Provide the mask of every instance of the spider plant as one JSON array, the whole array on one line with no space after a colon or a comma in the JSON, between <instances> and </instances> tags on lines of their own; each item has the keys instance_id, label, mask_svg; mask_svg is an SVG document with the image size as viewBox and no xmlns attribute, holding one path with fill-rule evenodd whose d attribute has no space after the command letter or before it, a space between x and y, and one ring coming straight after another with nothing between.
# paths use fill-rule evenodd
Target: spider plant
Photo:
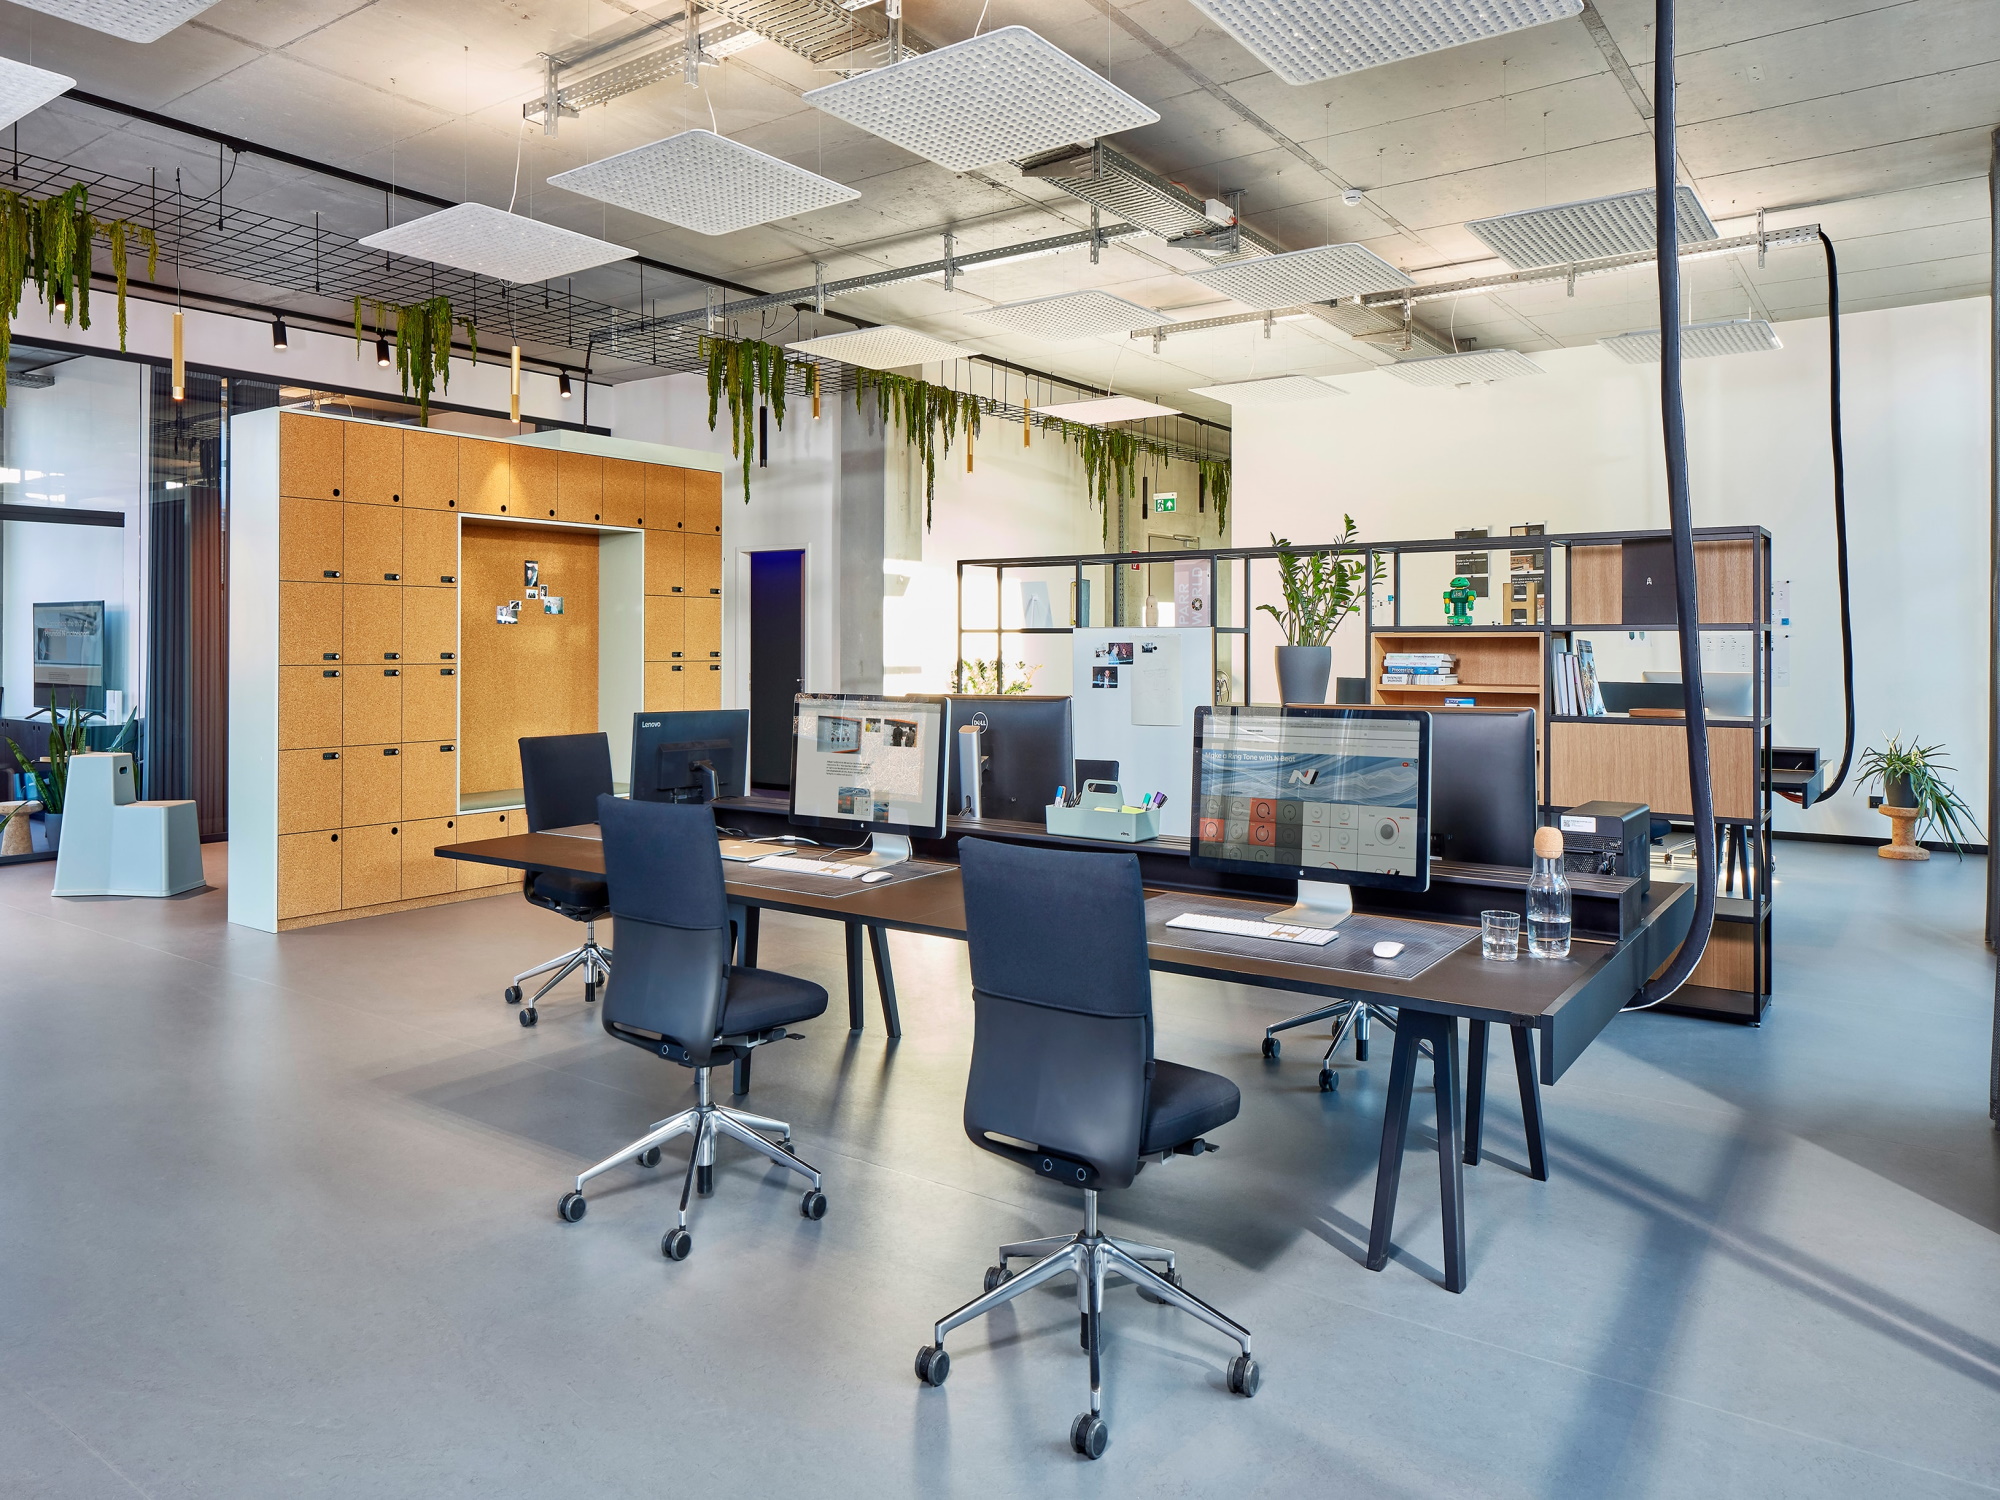
<instances>
[{"instance_id":1,"label":"spider plant","mask_svg":"<svg viewBox=\"0 0 2000 1500\"><path fill-rule=\"evenodd\" d=\"M1973 834L1980 831L1968 805L1942 775L1955 771L1943 758L1943 745L1902 744L1900 736L1892 736L1884 748L1867 747L1859 760L1857 789L1878 784L1886 805L1918 808L1922 814L1918 830L1932 829L1962 858L1961 839L1968 827Z\"/></svg>"}]
</instances>

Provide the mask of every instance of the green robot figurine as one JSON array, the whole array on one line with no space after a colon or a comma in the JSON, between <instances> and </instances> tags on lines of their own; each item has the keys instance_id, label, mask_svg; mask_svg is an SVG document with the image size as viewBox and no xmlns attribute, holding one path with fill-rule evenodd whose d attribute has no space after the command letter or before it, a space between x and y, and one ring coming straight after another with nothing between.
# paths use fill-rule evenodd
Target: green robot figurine
<instances>
[{"instance_id":1,"label":"green robot figurine","mask_svg":"<svg viewBox=\"0 0 2000 1500\"><path fill-rule=\"evenodd\" d=\"M1450 588L1443 592L1442 597L1446 603L1447 625L1455 627L1463 627L1472 625L1472 607L1477 594L1466 576L1454 576Z\"/></svg>"}]
</instances>

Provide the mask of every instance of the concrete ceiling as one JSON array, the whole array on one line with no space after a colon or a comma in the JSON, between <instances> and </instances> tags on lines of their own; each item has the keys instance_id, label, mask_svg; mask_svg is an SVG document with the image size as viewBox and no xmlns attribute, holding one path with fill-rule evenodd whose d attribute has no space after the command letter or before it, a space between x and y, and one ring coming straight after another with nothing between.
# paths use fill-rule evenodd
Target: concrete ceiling
<instances>
[{"instance_id":1,"label":"concrete ceiling","mask_svg":"<svg viewBox=\"0 0 2000 1500\"><path fill-rule=\"evenodd\" d=\"M798 97L835 76L768 41L731 56L691 90L674 77L563 121L552 139L520 117L542 88L542 53L563 53L679 7L582 0L224 0L161 41L142 48L0 2L0 53L75 75L83 89L443 196L507 205L695 271L773 290L811 284L815 259L832 279L937 259L946 230L965 252L1088 227L1087 206L1007 165L954 175L824 115ZM1114 138L1116 147L1202 196L1243 189L1245 220L1289 249L1356 239L1425 282L1505 270L1463 226L1468 219L1649 185L1652 0L1600 0L1581 17L1313 86L1288 86L1184 0L989 0L984 25L1027 24L1156 109L1161 123ZM1983 294L1988 250L1985 174L2000 98L2000 5L1980 0L1680 0L1681 168L1723 233L1819 221L1840 245L1846 311ZM1188 387L1284 372L1330 375L1371 369L1386 356L1316 322L1241 325L1150 342L1119 337L1056 343L993 332L969 313L997 302L1099 286L1183 320L1243 311L1183 275L1202 263L1143 234L1114 242L1093 266L1084 249L935 282L906 283L840 299L856 317L907 324L1019 363L1225 417ZM549 175L710 119L725 134L859 188L857 202L716 240L548 188ZM1426 304L1422 316L1457 337L1534 352L1654 324L1653 278L1645 272ZM209 193L231 164L171 133L61 100L22 123L22 148L134 177L180 165L190 192ZM1691 316L1802 317L1825 310L1819 250L1793 249L1690 264ZM227 201L362 234L425 210L246 155L229 178ZM973 0L906 0L906 25L937 44L970 36L983 11ZM635 307L637 277L622 267L578 279L577 292ZM701 305L696 283L651 273L645 303L663 309ZM794 324L788 311L765 321L773 335Z\"/></svg>"}]
</instances>

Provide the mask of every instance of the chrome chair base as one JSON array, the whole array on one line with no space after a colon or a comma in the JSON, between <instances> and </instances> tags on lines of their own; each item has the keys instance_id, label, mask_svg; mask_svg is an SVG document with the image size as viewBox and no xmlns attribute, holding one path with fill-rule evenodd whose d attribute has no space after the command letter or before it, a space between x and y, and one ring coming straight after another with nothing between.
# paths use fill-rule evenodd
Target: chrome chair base
<instances>
[{"instance_id":1,"label":"chrome chair base","mask_svg":"<svg viewBox=\"0 0 2000 1500\"><path fill-rule=\"evenodd\" d=\"M1320 1083L1323 1092L1337 1089L1337 1077L1331 1070L1331 1059L1352 1031L1357 1062L1368 1060L1370 1020L1378 1021L1393 1032L1397 1018L1394 1009L1376 1003L1350 999L1343 999L1278 1023L1266 1029L1261 1054L1268 1059L1278 1059L1281 1049L1277 1033L1327 1020L1335 1020L1335 1029L1322 1063Z\"/></svg>"},{"instance_id":2,"label":"chrome chair base","mask_svg":"<svg viewBox=\"0 0 2000 1500\"><path fill-rule=\"evenodd\" d=\"M595 1001L597 988L610 977L613 951L597 944L594 935L594 921L586 921L585 941L582 945L515 976L504 995L509 1004L522 1004L522 986L525 981L555 970L526 1002L521 1013L522 1025L533 1025L539 1001L574 971L581 967L586 988L585 1001Z\"/></svg>"}]
</instances>

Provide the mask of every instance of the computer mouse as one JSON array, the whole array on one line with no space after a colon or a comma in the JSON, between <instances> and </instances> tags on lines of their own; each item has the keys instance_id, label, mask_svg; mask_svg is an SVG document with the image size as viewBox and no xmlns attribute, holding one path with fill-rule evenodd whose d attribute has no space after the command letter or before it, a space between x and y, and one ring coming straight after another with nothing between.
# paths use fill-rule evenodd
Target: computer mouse
<instances>
[{"instance_id":1,"label":"computer mouse","mask_svg":"<svg viewBox=\"0 0 2000 1500\"><path fill-rule=\"evenodd\" d=\"M892 872L885 870L876 870L860 877L862 883L877 883L890 879Z\"/></svg>"},{"instance_id":2,"label":"computer mouse","mask_svg":"<svg viewBox=\"0 0 2000 1500\"><path fill-rule=\"evenodd\" d=\"M1404 943L1388 940L1375 942L1371 951L1375 957L1385 959L1393 959L1402 953L1405 947Z\"/></svg>"}]
</instances>

